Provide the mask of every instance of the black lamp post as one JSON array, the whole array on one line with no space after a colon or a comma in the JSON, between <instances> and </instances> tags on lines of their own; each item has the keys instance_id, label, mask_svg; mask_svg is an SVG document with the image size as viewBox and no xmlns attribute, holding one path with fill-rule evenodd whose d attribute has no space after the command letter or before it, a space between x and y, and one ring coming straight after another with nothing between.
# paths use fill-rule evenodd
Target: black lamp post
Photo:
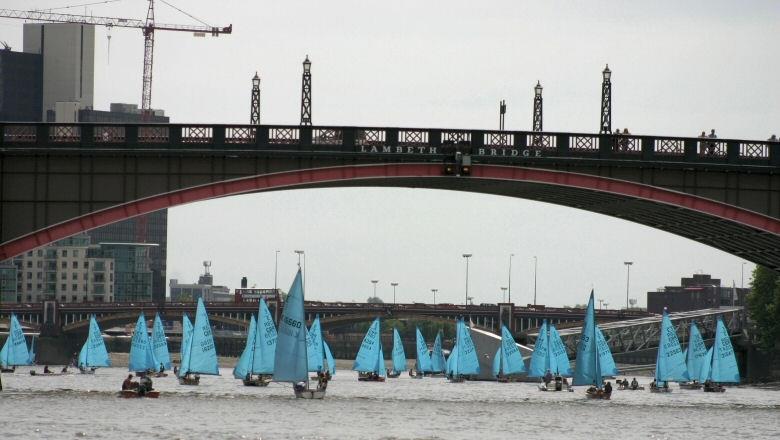
<instances>
[{"instance_id":1,"label":"black lamp post","mask_svg":"<svg viewBox=\"0 0 780 440\"><path fill-rule=\"evenodd\" d=\"M311 63L307 55L303 63L302 87L301 110L301 118L300 125L311 126L312 124L312 112L311 79Z\"/></svg>"},{"instance_id":2,"label":"black lamp post","mask_svg":"<svg viewBox=\"0 0 780 440\"><path fill-rule=\"evenodd\" d=\"M252 79L251 105L250 114L250 124L255 125L260 125L260 78L257 71Z\"/></svg>"},{"instance_id":3,"label":"black lamp post","mask_svg":"<svg viewBox=\"0 0 780 440\"><path fill-rule=\"evenodd\" d=\"M534 94L533 122L533 126L532 130L540 133L543 129L543 105L542 92L543 88L538 80L536 87L535 85L534 89L535 95Z\"/></svg>"},{"instance_id":4,"label":"black lamp post","mask_svg":"<svg viewBox=\"0 0 780 440\"><path fill-rule=\"evenodd\" d=\"M607 64L602 73L603 75L602 89L601 110L601 120L600 133L605 134L611 133L611 72Z\"/></svg>"}]
</instances>

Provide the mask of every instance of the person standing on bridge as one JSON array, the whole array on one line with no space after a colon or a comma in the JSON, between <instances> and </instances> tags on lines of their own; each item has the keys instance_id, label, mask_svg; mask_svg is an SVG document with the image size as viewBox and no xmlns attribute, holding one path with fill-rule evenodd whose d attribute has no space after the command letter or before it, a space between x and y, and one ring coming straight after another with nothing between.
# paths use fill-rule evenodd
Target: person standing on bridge
<instances>
[{"instance_id":1,"label":"person standing on bridge","mask_svg":"<svg viewBox=\"0 0 780 440\"><path fill-rule=\"evenodd\" d=\"M770 138L767 140L770 142L778 142L779 140L775 134L772 134Z\"/></svg>"},{"instance_id":2,"label":"person standing on bridge","mask_svg":"<svg viewBox=\"0 0 780 440\"><path fill-rule=\"evenodd\" d=\"M714 155L716 151L716 142L713 140L718 138L717 137L715 133L715 129L711 129L711 133L707 136L709 140L707 144L707 155Z\"/></svg>"}]
</instances>

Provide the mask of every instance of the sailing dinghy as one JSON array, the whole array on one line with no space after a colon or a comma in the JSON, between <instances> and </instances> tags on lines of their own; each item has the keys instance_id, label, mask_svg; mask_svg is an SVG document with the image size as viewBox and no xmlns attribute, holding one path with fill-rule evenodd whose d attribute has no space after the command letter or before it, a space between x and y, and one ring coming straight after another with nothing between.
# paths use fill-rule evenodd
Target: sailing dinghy
<instances>
[{"instance_id":1,"label":"sailing dinghy","mask_svg":"<svg viewBox=\"0 0 780 440\"><path fill-rule=\"evenodd\" d=\"M446 369L446 362L443 351L442 342L442 334L441 330L439 330L435 339L433 347L431 354L431 364L432 376L444 376Z\"/></svg>"},{"instance_id":2,"label":"sailing dinghy","mask_svg":"<svg viewBox=\"0 0 780 440\"><path fill-rule=\"evenodd\" d=\"M668 384L669 381L684 382L690 379L684 355L675 329L667 313L666 309L664 309L662 319L661 331L657 355L654 381L650 387L650 391L656 393L667 393L672 391Z\"/></svg>"},{"instance_id":3,"label":"sailing dinghy","mask_svg":"<svg viewBox=\"0 0 780 440\"><path fill-rule=\"evenodd\" d=\"M563 391L565 387L569 392L574 391L563 377L571 377L573 374L567 354L566 349L556 328L545 319L542 324L532 355L529 368L528 377L548 378L542 380L546 382L541 384L537 387L542 391ZM554 386L549 386L549 383L554 381Z\"/></svg>"},{"instance_id":4,"label":"sailing dinghy","mask_svg":"<svg viewBox=\"0 0 780 440\"><path fill-rule=\"evenodd\" d=\"M468 328L462 318L457 320L456 329L456 342L454 347L447 362L447 378L452 382L462 382L468 378L478 375L480 371L479 361L477 357L476 350Z\"/></svg>"},{"instance_id":5,"label":"sailing dinghy","mask_svg":"<svg viewBox=\"0 0 780 440\"><path fill-rule=\"evenodd\" d=\"M154 377L167 377L165 371L171 369L171 364L170 355L168 349L167 340L159 313L157 313L154 321L152 333L152 338L151 342L154 355L158 363L155 367L156 372Z\"/></svg>"},{"instance_id":6,"label":"sailing dinghy","mask_svg":"<svg viewBox=\"0 0 780 440\"><path fill-rule=\"evenodd\" d=\"M723 383L739 383L740 377L737 362L729 333L720 315L717 320L715 340L712 347L708 351L707 357L702 367L702 371L699 378L704 384L703 390L706 392L726 392Z\"/></svg>"},{"instance_id":7,"label":"sailing dinghy","mask_svg":"<svg viewBox=\"0 0 780 440\"><path fill-rule=\"evenodd\" d=\"M398 378L402 372L406 370L406 357L402 340L398 331L397 328L393 328L393 338L392 361L392 370L386 374L388 378Z\"/></svg>"},{"instance_id":8,"label":"sailing dinghy","mask_svg":"<svg viewBox=\"0 0 780 440\"><path fill-rule=\"evenodd\" d=\"M97 323L94 314L90 318L89 332L86 340L80 351L78 358L78 369L83 374L94 374L97 368L104 367L111 367L111 362L102 335L101 331Z\"/></svg>"},{"instance_id":9,"label":"sailing dinghy","mask_svg":"<svg viewBox=\"0 0 780 440\"><path fill-rule=\"evenodd\" d=\"M0 366L3 372L13 372L16 366L27 366L32 365L32 361L30 355L22 328L15 314L11 314L10 321L9 334L0 352Z\"/></svg>"},{"instance_id":10,"label":"sailing dinghy","mask_svg":"<svg viewBox=\"0 0 780 440\"><path fill-rule=\"evenodd\" d=\"M609 347L595 321L594 294L592 290L587 309L578 347L576 363L573 378L573 384L589 386L586 392L587 398L609 400L611 396L611 390L605 390L603 384L603 377L609 375L616 375L617 371Z\"/></svg>"},{"instance_id":11,"label":"sailing dinghy","mask_svg":"<svg viewBox=\"0 0 780 440\"><path fill-rule=\"evenodd\" d=\"M691 381L679 382L679 388L684 389L698 390L702 388L702 382L699 381L699 373L707 356L707 348L699 330L694 321L690 324L688 347L685 353L686 360L686 364Z\"/></svg>"},{"instance_id":12,"label":"sailing dinghy","mask_svg":"<svg viewBox=\"0 0 780 440\"><path fill-rule=\"evenodd\" d=\"M430 375L432 372L431 358L429 352L427 344L418 326L416 329L416 362L413 370L410 370L410 376L413 378L419 379L423 378L426 374Z\"/></svg>"},{"instance_id":13,"label":"sailing dinghy","mask_svg":"<svg viewBox=\"0 0 780 440\"><path fill-rule=\"evenodd\" d=\"M381 324L379 318L376 318L368 330L363 340L354 362L352 370L358 371L358 380L363 381L384 382L387 374L384 359L384 355L381 340Z\"/></svg>"},{"instance_id":14,"label":"sailing dinghy","mask_svg":"<svg viewBox=\"0 0 780 440\"><path fill-rule=\"evenodd\" d=\"M210 322L202 298L198 299L194 326L185 326L190 321L185 317L185 325L183 329L181 366L178 371L179 383L185 385L199 385L200 375L219 375L218 360Z\"/></svg>"},{"instance_id":15,"label":"sailing dinghy","mask_svg":"<svg viewBox=\"0 0 780 440\"><path fill-rule=\"evenodd\" d=\"M326 392L325 388L320 386L316 389L311 389L309 385L308 370L308 361L304 306L304 295L301 272L299 267L284 305L282 316L279 325L276 349L274 359L274 370L273 382L292 382L296 398L311 399L323 399Z\"/></svg>"},{"instance_id":16,"label":"sailing dinghy","mask_svg":"<svg viewBox=\"0 0 780 440\"><path fill-rule=\"evenodd\" d=\"M252 315L247 335L247 341L245 349L233 371L234 377L242 380L245 386L266 386L270 383L273 372L273 365L277 334L273 319L265 301L261 297L258 312L258 322Z\"/></svg>"},{"instance_id":17,"label":"sailing dinghy","mask_svg":"<svg viewBox=\"0 0 780 440\"><path fill-rule=\"evenodd\" d=\"M494 357L492 369L493 374L499 382L508 382L516 375L526 372L526 369L522 357L515 341L507 327L502 324L502 338L501 343L496 352Z\"/></svg>"}]
</instances>

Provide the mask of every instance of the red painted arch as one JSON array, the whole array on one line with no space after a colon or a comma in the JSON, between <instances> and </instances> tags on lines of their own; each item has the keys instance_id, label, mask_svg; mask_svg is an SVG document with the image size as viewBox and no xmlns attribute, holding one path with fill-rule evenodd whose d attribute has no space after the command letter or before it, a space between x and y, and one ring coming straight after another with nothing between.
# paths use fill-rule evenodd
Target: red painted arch
<instances>
[{"instance_id":1,"label":"red painted arch","mask_svg":"<svg viewBox=\"0 0 780 440\"><path fill-rule=\"evenodd\" d=\"M0 245L0 260L7 259L52 242L84 231L150 212L193 202L228 196L277 189L293 188L314 184L331 184L335 186L344 181L407 178L479 179L528 182L563 186L621 195L685 208L775 234L780 235L780 220L720 202L683 193L631 182L590 175L540 169L490 165L476 165L472 167L471 177L442 176L442 165L435 163L402 163L395 164L361 165L308 169L268 174L217 182L158 195L126 203L91 213L42 229Z\"/></svg>"}]
</instances>

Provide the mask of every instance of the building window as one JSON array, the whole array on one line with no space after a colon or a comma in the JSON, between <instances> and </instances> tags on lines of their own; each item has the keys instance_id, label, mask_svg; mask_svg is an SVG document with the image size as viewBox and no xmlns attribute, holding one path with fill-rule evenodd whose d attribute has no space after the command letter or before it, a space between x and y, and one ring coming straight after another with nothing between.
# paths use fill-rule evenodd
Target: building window
<instances>
[{"instance_id":1,"label":"building window","mask_svg":"<svg viewBox=\"0 0 780 440\"><path fill-rule=\"evenodd\" d=\"M78 273L74 272L72 274L72 280L78 280Z\"/></svg>"},{"instance_id":2,"label":"building window","mask_svg":"<svg viewBox=\"0 0 780 440\"><path fill-rule=\"evenodd\" d=\"M43 266L43 261L39 260L38 260L36 264L37 269L38 268L42 268Z\"/></svg>"},{"instance_id":3,"label":"building window","mask_svg":"<svg viewBox=\"0 0 780 440\"><path fill-rule=\"evenodd\" d=\"M27 295L27 301L30 302L32 301L32 295Z\"/></svg>"},{"instance_id":4,"label":"building window","mask_svg":"<svg viewBox=\"0 0 780 440\"><path fill-rule=\"evenodd\" d=\"M32 279L32 272L27 272L27 279Z\"/></svg>"},{"instance_id":5,"label":"building window","mask_svg":"<svg viewBox=\"0 0 780 440\"><path fill-rule=\"evenodd\" d=\"M67 278L67 274L66 272L62 272L61 274L61 278L62 280L66 280Z\"/></svg>"},{"instance_id":6,"label":"building window","mask_svg":"<svg viewBox=\"0 0 780 440\"><path fill-rule=\"evenodd\" d=\"M41 272L37 272L36 275L36 279L41 280L43 279L43 273Z\"/></svg>"},{"instance_id":7,"label":"building window","mask_svg":"<svg viewBox=\"0 0 780 440\"><path fill-rule=\"evenodd\" d=\"M67 290L67 285L65 284L61 284L61 288L60 290L64 292L65 291Z\"/></svg>"},{"instance_id":8,"label":"building window","mask_svg":"<svg viewBox=\"0 0 780 440\"><path fill-rule=\"evenodd\" d=\"M27 283L26 286L28 291L31 291L32 289L32 283Z\"/></svg>"},{"instance_id":9,"label":"building window","mask_svg":"<svg viewBox=\"0 0 780 440\"><path fill-rule=\"evenodd\" d=\"M38 257L42 257L43 255L43 250L39 249L37 251L37 255Z\"/></svg>"},{"instance_id":10,"label":"building window","mask_svg":"<svg viewBox=\"0 0 780 440\"><path fill-rule=\"evenodd\" d=\"M77 290L78 292L78 284L72 284L72 291L76 292Z\"/></svg>"},{"instance_id":11,"label":"building window","mask_svg":"<svg viewBox=\"0 0 780 440\"><path fill-rule=\"evenodd\" d=\"M67 297L64 295L62 296L61 297L61 302L66 302Z\"/></svg>"},{"instance_id":12,"label":"building window","mask_svg":"<svg viewBox=\"0 0 780 440\"><path fill-rule=\"evenodd\" d=\"M32 268L32 261L30 260L28 260L26 264L27 268Z\"/></svg>"},{"instance_id":13,"label":"building window","mask_svg":"<svg viewBox=\"0 0 780 440\"><path fill-rule=\"evenodd\" d=\"M72 267L73 269L77 269L78 267L78 263L77 261L73 261L72 263Z\"/></svg>"},{"instance_id":14,"label":"building window","mask_svg":"<svg viewBox=\"0 0 780 440\"><path fill-rule=\"evenodd\" d=\"M76 302L78 301L78 297L75 295L73 295L72 298L72 302Z\"/></svg>"},{"instance_id":15,"label":"building window","mask_svg":"<svg viewBox=\"0 0 780 440\"><path fill-rule=\"evenodd\" d=\"M61 252L61 256L63 257L67 257L68 253L67 255L67 249L63 249Z\"/></svg>"},{"instance_id":16,"label":"building window","mask_svg":"<svg viewBox=\"0 0 780 440\"><path fill-rule=\"evenodd\" d=\"M32 257L33 254L32 251L28 251L27 254L28 257Z\"/></svg>"},{"instance_id":17,"label":"building window","mask_svg":"<svg viewBox=\"0 0 780 440\"><path fill-rule=\"evenodd\" d=\"M42 283L37 283L36 287L38 291L39 290L42 290Z\"/></svg>"},{"instance_id":18,"label":"building window","mask_svg":"<svg viewBox=\"0 0 780 440\"><path fill-rule=\"evenodd\" d=\"M68 262L64 261L61 264L61 268L66 269L67 267L67 263Z\"/></svg>"},{"instance_id":19,"label":"building window","mask_svg":"<svg viewBox=\"0 0 780 440\"><path fill-rule=\"evenodd\" d=\"M89 262L88 261L84 261L83 263L83 267L84 269L88 269L89 265Z\"/></svg>"},{"instance_id":20,"label":"building window","mask_svg":"<svg viewBox=\"0 0 780 440\"><path fill-rule=\"evenodd\" d=\"M73 257L78 257L79 253L78 249L74 249L72 253Z\"/></svg>"}]
</instances>

